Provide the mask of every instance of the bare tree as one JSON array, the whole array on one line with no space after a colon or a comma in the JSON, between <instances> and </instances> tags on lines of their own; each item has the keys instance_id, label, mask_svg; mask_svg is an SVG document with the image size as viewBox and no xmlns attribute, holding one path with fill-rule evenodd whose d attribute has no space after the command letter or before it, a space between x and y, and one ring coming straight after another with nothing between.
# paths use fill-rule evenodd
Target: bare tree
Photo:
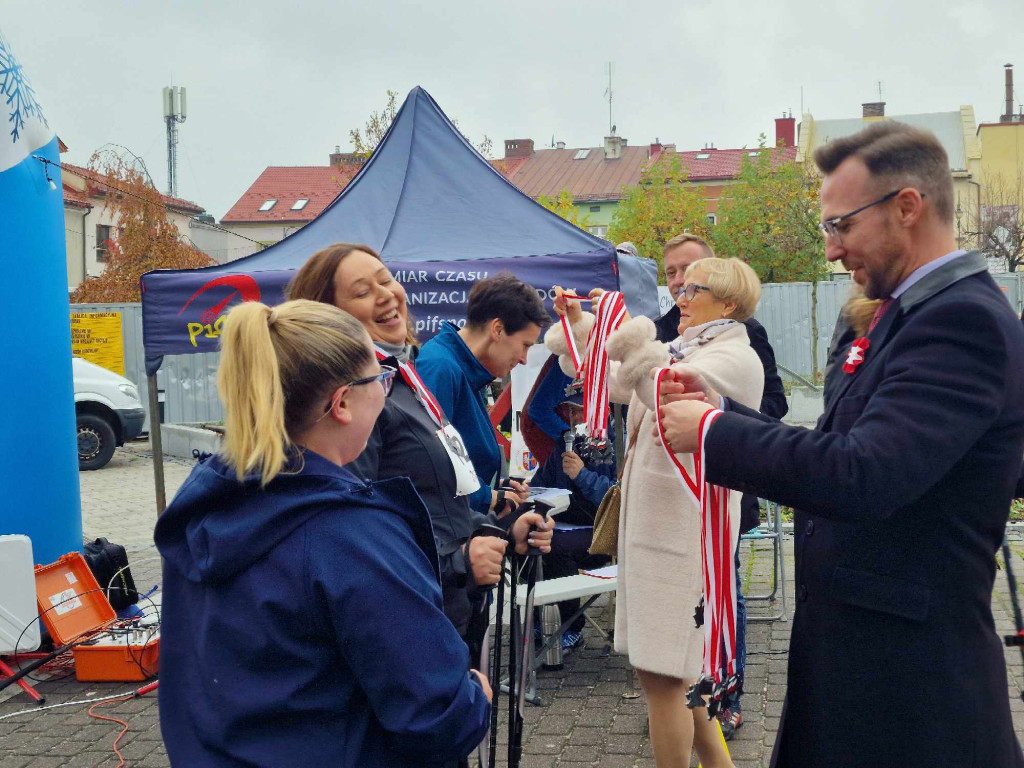
<instances>
[{"instance_id":1,"label":"bare tree","mask_svg":"<svg viewBox=\"0 0 1024 768\"><path fill-rule=\"evenodd\" d=\"M956 213L957 240L980 250L988 257L1005 263L1007 271L1015 272L1024 260L1024 168L1018 168L1015 174L994 174L985 176L980 188L978 207L964 210L958 205Z\"/></svg>"}]
</instances>

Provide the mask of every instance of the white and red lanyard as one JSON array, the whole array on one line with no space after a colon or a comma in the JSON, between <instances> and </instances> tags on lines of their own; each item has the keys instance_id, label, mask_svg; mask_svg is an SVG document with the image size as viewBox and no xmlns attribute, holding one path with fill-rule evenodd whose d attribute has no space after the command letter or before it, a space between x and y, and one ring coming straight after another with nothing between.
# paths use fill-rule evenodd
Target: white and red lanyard
<instances>
[{"instance_id":1,"label":"white and red lanyard","mask_svg":"<svg viewBox=\"0 0 1024 768\"><path fill-rule=\"evenodd\" d=\"M626 314L626 308L623 296L620 292L606 292L595 300L595 323L588 337L583 366L566 314L562 316L561 322L577 375L584 374L584 411L587 434L593 439L604 440L608 437L609 361L606 345L609 335L620 326ZM587 300L580 297L565 293L567 300Z\"/></svg>"},{"instance_id":2,"label":"white and red lanyard","mask_svg":"<svg viewBox=\"0 0 1024 768\"><path fill-rule=\"evenodd\" d=\"M723 411L712 409L703 414L698 431L698 449L692 454L695 477L691 477L679 459L668 447L660 412L662 382L668 368L658 369L655 382L655 418L661 441L687 492L697 505L701 515L701 556L704 587L704 633L703 676L717 684L723 683L723 665L726 679L736 674L735 644L736 620L736 570L733 557L733 534L729 512L729 489L705 482L704 444L709 427Z\"/></svg>"},{"instance_id":3,"label":"white and red lanyard","mask_svg":"<svg viewBox=\"0 0 1024 768\"><path fill-rule=\"evenodd\" d=\"M403 379L413 391L417 399L438 427L444 428L446 420L443 410L437 400L425 385L412 365L398 361L399 372ZM375 351L378 361L392 357L376 346Z\"/></svg>"}]
</instances>

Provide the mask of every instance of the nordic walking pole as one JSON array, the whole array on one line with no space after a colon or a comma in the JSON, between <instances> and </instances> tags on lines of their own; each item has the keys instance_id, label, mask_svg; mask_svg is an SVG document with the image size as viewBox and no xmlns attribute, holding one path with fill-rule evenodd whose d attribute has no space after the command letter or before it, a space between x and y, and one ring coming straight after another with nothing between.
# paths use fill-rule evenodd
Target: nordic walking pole
<instances>
[{"instance_id":1,"label":"nordic walking pole","mask_svg":"<svg viewBox=\"0 0 1024 768\"><path fill-rule=\"evenodd\" d=\"M489 741L486 768L494 768L496 759L497 743L498 714L501 696L500 685L501 671L502 622L503 618L505 591L505 563L507 558L502 558L501 572L497 588L496 607L496 615L492 641L494 646L491 670L491 680L494 686L495 694L492 701Z\"/></svg>"},{"instance_id":2,"label":"nordic walking pole","mask_svg":"<svg viewBox=\"0 0 1024 768\"><path fill-rule=\"evenodd\" d=\"M519 646L519 631L518 608L516 601L517 581L516 563L518 559L514 552L510 557L511 573L509 594L510 615L509 636L508 686L508 718L509 734L507 756L509 768L514 768L513 757L514 751L513 747L517 716L517 689L518 676L516 672L516 657Z\"/></svg>"}]
</instances>

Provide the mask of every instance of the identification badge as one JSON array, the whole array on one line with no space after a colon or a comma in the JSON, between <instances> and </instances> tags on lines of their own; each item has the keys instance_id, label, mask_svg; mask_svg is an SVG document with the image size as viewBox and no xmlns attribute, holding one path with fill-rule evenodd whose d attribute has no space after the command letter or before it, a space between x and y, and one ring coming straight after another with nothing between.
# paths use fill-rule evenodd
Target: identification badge
<instances>
[{"instance_id":1,"label":"identification badge","mask_svg":"<svg viewBox=\"0 0 1024 768\"><path fill-rule=\"evenodd\" d=\"M480 482L463 441L457 429L451 424L447 423L437 431L437 435L445 449L452 464L456 479L456 496L463 496L474 492L480 488Z\"/></svg>"}]
</instances>

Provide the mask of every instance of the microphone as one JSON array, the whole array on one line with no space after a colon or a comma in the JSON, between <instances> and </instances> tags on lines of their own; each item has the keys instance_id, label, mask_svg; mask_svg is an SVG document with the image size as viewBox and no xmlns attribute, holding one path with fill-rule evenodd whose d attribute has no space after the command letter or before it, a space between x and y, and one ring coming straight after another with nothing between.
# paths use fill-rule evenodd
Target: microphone
<instances>
[{"instance_id":1,"label":"microphone","mask_svg":"<svg viewBox=\"0 0 1024 768\"><path fill-rule=\"evenodd\" d=\"M573 431L570 429L565 433L563 437L564 441L564 446L565 452L572 452L574 443Z\"/></svg>"}]
</instances>

